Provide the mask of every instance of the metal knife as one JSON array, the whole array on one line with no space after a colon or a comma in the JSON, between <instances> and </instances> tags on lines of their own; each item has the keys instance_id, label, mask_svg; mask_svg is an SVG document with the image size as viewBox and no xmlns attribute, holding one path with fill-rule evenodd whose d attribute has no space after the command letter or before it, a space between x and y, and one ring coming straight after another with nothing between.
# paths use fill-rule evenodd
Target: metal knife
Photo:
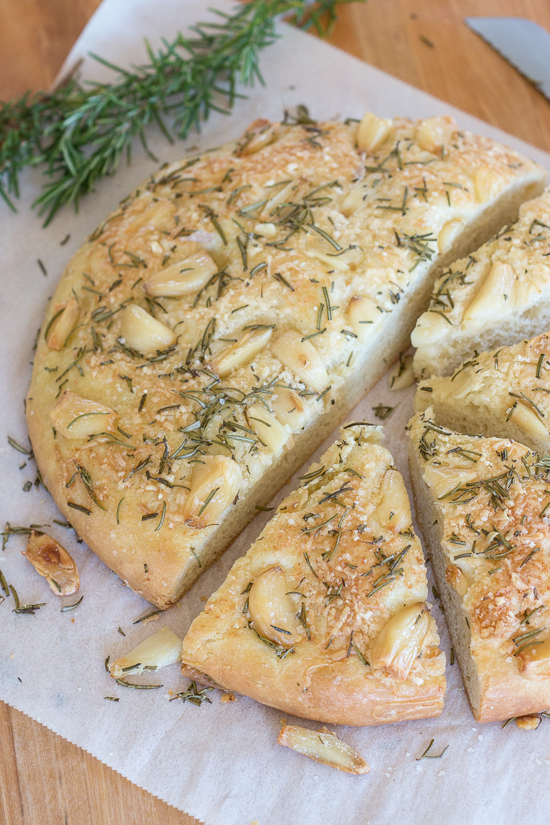
<instances>
[{"instance_id":1,"label":"metal knife","mask_svg":"<svg viewBox=\"0 0 550 825\"><path fill-rule=\"evenodd\" d=\"M531 82L550 100L550 33L532 20L513 17L469 17L464 19L468 26L491 46L525 77Z\"/></svg>"}]
</instances>

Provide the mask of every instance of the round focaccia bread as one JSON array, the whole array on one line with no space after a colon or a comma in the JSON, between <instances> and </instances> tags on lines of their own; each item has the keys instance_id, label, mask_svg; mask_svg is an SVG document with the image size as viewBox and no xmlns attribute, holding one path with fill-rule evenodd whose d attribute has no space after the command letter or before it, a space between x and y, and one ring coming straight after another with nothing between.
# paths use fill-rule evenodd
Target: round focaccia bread
<instances>
[{"instance_id":1,"label":"round focaccia bread","mask_svg":"<svg viewBox=\"0 0 550 825\"><path fill-rule=\"evenodd\" d=\"M162 608L174 602L218 555L402 350L439 269L477 244L516 213L520 202L540 190L545 173L536 164L489 140L459 132L450 118L385 121L368 114L361 123L254 123L241 140L162 169L120 205L68 264L47 312L38 347L27 407L30 437L42 475L58 506L93 550L136 591Z\"/></svg>"}]
</instances>

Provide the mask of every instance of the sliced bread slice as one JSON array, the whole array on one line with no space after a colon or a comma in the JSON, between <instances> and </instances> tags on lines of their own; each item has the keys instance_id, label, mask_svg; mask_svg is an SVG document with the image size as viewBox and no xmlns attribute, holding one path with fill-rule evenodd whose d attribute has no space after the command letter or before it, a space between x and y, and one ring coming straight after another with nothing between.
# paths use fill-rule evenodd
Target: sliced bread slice
<instances>
[{"instance_id":1,"label":"sliced bread slice","mask_svg":"<svg viewBox=\"0 0 550 825\"><path fill-rule=\"evenodd\" d=\"M464 361L470 360L479 352L505 345L510 346L550 329L550 190L546 190L543 195L522 205L518 222L504 228L491 240L466 258L457 261L439 277L434 287L430 307L418 320L410 340L417 349L414 361L415 374L423 378L451 374Z\"/></svg>"},{"instance_id":2,"label":"sliced bread slice","mask_svg":"<svg viewBox=\"0 0 550 825\"><path fill-rule=\"evenodd\" d=\"M414 402L415 410L421 412L432 406L436 421L460 432L516 439L545 455L550 452L550 334L544 333L529 341L523 341L512 347L503 347L490 352L485 352L464 363L451 377L432 377L419 383Z\"/></svg>"},{"instance_id":3,"label":"sliced bread slice","mask_svg":"<svg viewBox=\"0 0 550 825\"><path fill-rule=\"evenodd\" d=\"M436 425L430 408L410 421L410 464L418 517L428 547L452 639L475 718L482 723L543 711L550 706L550 520L547 516L550 505L550 464L535 452L512 440L461 435Z\"/></svg>"},{"instance_id":4,"label":"sliced bread slice","mask_svg":"<svg viewBox=\"0 0 550 825\"><path fill-rule=\"evenodd\" d=\"M426 603L427 593L426 573L420 542L412 530L409 501L402 477L394 467L391 454L379 444L380 428L354 423L342 429L342 436L302 478L302 484L284 500L246 556L236 561L222 586L211 596L203 612L194 621L183 643L183 673L193 678L214 680L216 684L298 716L337 724L368 725L435 716L442 711L445 690L444 663L435 622Z\"/></svg>"}]
</instances>

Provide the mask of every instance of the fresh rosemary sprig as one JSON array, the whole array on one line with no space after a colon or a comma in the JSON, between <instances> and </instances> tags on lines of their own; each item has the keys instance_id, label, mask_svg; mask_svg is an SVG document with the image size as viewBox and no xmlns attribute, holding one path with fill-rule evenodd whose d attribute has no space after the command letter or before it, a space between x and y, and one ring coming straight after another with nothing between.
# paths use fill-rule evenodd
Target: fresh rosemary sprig
<instances>
[{"instance_id":1,"label":"fresh rosemary sprig","mask_svg":"<svg viewBox=\"0 0 550 825\"><path fill-rule=\"evenodd\" d=\"M336 18L336 6L353 0L253 0L237 7L230 15L214 9L218 21L199 23L191 27L191 38L179 33L173 41L163 40L163 47L154 52L146 40L149 62L128 70L114 65L96 55L92 57L117 73L112 83L82 83L78 77L70 77L52 93L28 93L19 100L0 103L0 195L15 212L13 197L18 197L20 174L26 166L45 164L45 173L49 180L35 203L47 224L64 204L72 203L77 210L80 198L94 189L96 182L105 176L114 174L124 153L129 161L134 140L139 139L153 160L157 160L147 147L146 128L155 123L172 143L174 134L183 139L213 111L230 113L236 99L243 96L237 89L238 82L250 87L256 80L263 83L259 67L259 52L279 38L275 31L276 18L291 13L295 23L304 29L314 26L321 35L328 34Z\"/></svg>"}]
</instances>

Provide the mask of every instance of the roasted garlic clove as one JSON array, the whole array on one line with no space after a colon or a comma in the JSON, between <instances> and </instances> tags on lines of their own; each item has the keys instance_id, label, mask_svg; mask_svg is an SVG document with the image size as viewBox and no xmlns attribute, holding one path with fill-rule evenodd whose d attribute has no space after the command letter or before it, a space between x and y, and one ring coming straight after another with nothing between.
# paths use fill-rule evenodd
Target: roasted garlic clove
<instances>
[{"instance_id":1,"label":"roasted garlic clove","mask_svg":"<svg viewBox=\"0 0 550 825\"><path fill-rule=\"evenodd\" d=\"M523 676L530 679L550 679L550 638L539 643L538 637L530 644L526 643L525 649L520 652L517 657L520 663L520 669Z\"/></svg>"},{"instance_id":2,"label":"roasted garlic clove","mask_svg":"<svg viewBox=\"0 0 550 825\"><path fill-rule=\"evenodd\" d=\"M468 577L461 568L454 564L450 564L446 566L445 577L446 580L461 597L465 596L468 590L470 583Z\"/></svg>"},{"instance_id":3,"label":"roasted garlic clove","mask_svg":"<svg viewBox=\"0 0 550 825\"><path fill-rule=\"evenodd\" d=\"M301 640L296 608L288 594L288 587L286 577L282 569L277 566L265 570L255 579L249 592L248 609L254 628L259 635L285 648L289 648Z\"/></svg>"},{"instance_id":4,"label":"roasted garlic clove","mask_svg":"<svg viewBox=\"0 0 550 825\"><path fill-rule=\"evenodd\" d=\"M144 284L145 294L154 297L178 297L199 292L219 269L208 253L202 251L191 255L184 259L152 275Z\"/></svg>"},{"instance_id":5,"label":"roasted garlic clove","mask_svg":"<svg viewBox=\"0 0 550 825\"><path fill-rule=\"evenodd\" d=\"M114 678L121 678L126 676L140 674L145 668L156 670L180 662L182 651L182 640L168 628L164 628L147 638L139 644L130 652L109 665L109 671Z\"/></svg>"},{"instance_id":6,"label":"roasted garlic clove","mask_svg":"<svg viewBox=\"0 0 550 825\"><path fill-rule=\"evenodd\" d=\"M343 199L340 206L340 210L344 216L349 217L355 213L363 204L363 201L366 194L361 184L350 189Z\"/></svg>"},{"instance_id":7,"label":"roasted garlic clove","mask_svg":"<svg viewBox=\"0 0 550 825\"><path fill-rule=\"evenodd\" d=\"M440 154L449 142L454 131L456 124L452 118L445 116L436 116L419 121L416 131L416 140L420 147L426 151L436 154Z\"/></svg>"},{"instance_id":8,"label":"roasted garlic clove","mask_svg":"<svg viewBox=\"0 0 550 825\"><path fill-rule=\"evenodd\" d=\"M369 659L372 668L384 668L400 679L406 679L409 673L415 658L419 655L429 627L429 617L425 603L418 602L407 606L389 619L378 635L371 649Z\"/></svg>"},{"instance_id":9,"label":"roasted garlic clove","mask_svg":"<svg viewBox=\"0 0 550 825\"><path fill-rule=\"evenodd\" d=\"M543 423L533 410L529 408L520 401L514 407L509 420L527 434L534 438L548 439L549 432Z\"/></svg>"},{"instance_id":10,"label":"roasted garlic clove","mask_svg":"<svg viewBox=\"0 0 550 825\"><path fill-rule=\"evenodd\" d=\"M516 717L515 721L518 728L526 730L536 730L539 726L541 722L541 717L536 715L523 715L525 716Z\"/></svg>"},{"instance_id":11,"label":"roasted garlic clove","mask_svg":"<svg viewBox=\"0 0 550 825\"><path fill-rule=\"evenodd\" d=\"M376 509L375 514L382 527L399 533L411 526L411 515L409 499L403 479L400 473L394 469L390 469L385 473L380 490L380 501Z\"/></svg>"},{"instance_id":12,"label":"roasted garlic clove","mask_svg":"<svg viewBox=\"0 0 550 825\"><path fill-rule=\"evenodd\" d=\"M176 209L174 205L170 200L164 199L153 200L139 215L137 215L131 219L131 233L135 232L142 228L146 228L152 230L156 230L165 228L172 222Z\"/></svg>"},{"instance_id":13,"label":"roasted garlic clove","mask_svg":"<svg viewBox=\"0 0 550 825\"><path fill-rule=\"evenodd\" d=\"M420 316L414 329L411 335L411 342L414 347L419 347L435 343L444 337L452 327L450 322L436 312L428 310Z\"/></svg>"},{"instance_id":14,"label":"roasted garlic clove","mask_svg":"<svg viewBox=\"0 0 550 825\"><path fill-rule=\"evenodd\" d=\"M319 731L312 730L296 726L284 725L278 737L278 744L292 749L316 761L346 772L358 775L368 773L370 769L368 765L358 752L340 739L333 733L324 728Z\"/></svg>"},{"instance_id":15,"label":"roasted garlic clove","mask_svg":"<svg viewBox=\"0 0 550 825\"><path fill-rule=\"evenodd\" d=\"M65 345L78 320L79 314L79 307L76 298L72 297L58 315L54 319L47 330L47 343L49 348L55 350L61 350Z\"/></svg>"},{"instance_id":16,"label":"roasted garlic clove","mask_svg":"<svg viewBox=\"0 0 550 825\"><path fill-rule=\"evenodd\" d=\"M211 368L221 379L237 368L244 366L254 359L257 354L262 351L272 336L272 329L258 329L245 332L236 342L231 344L220 351L210 363Z\"/></svg>"},{"instance_id":17,"label":"roasted garlic clove","mask_svg":"<svg viewBox=\"0 0 550 825\"><path fill-rule=\"evenodd\" d=\"M294 430L300 428L303 423L303 417L305 410L305 406L302 398L293 390L289 388L277 387L271 396L270 403L276 418L281 424L290 426Z\"/></svg>"},{"instance_id":18,"label":"roasted garlic clove","mask_svg":"<svg viewBox=\"0 0 550 825\"><path fill-rule=\"evenodd\" d=\"M274 415L261 404L254 404L248 408L246 416L250 426L256 433L260 440L273 454L278 455L288 439L290 434L288 429L280 423Z\"/></svg>"},{"instance_id":19,"label":"roasted garlic clove","mask_svg":"<svg viewBox=\"0 0 550 825\"><path fill-rule=\"evenodd\" d=\"M443 468L430 465L424 469L424 479L434 494L436 498L440 499L448 494L454 489L462 485L475 480L477 477L477 471L472 468Z\"/></svg>"},{"instance_id":20,"label":"roasted garlic clove","mask_svg":"<svg viewBox=\"0 0 550 825\"><path fill-rule=\"evenodd\" d=\"M347 309L347 314L353 331L357 336L360 342L363 343L369 339L374 331L380 324L383 318L383 314L372 299L365 296L356 296L351 299Z\"/></svg>"},{"instance_id":21,"label":"roasted garlic clove","mask_svg":"<svg viewBox=\"0 0 550 825\"><path fill-rule=\"evenodd\" d=\"M176 343L177 337L175 333L136 304L128 304L122 312L121 335L127 345L141 353L146 357L153 356L159 351L167 349Z\"/></svg>"},{"instance_id":22,"label":"roasted garlic clove","mask_svg":"<svg viewBox=\"0 0 550 825\"><path fill-rule=\"evenodd\" d=\"M474 179L476 199L478 203L485 203L495 197L498 193L502 185L502 177L489 167L485 168L480 168L476 173Z\"/></svg>"},{"instance_id":23,"label":"roasted garlic clove","mask_svg":"<svg viewBox=\"0 0 550 825\"><path fill-rule=\"evenodd\" d=\"M515 304L515 273L510 264L498 261L494 263L471 302L464 312L463 325L470 327L485 326L513 312Z\"/></svg>"},{"instance_id":24,"label":"roasted garlic clove","mask_svg":"<svg viewBox=\"0 0 550 825\"><path fill-rule=\"evenodd\" d=\"M389 375L389 389L396 391L407 388L413 384L415 380L413 368L413 357L410 353L403 358L400 358L391 371Z\"/></svg>"},{"instance_id":25,"label":"roasted garlic clove","mask_svg":"<svg viewBox=\"0 0 550 825\"><path fill-rule=\"evenodd\" d=\"M392 127L392 120L378 117L371 112L367 112L363 117L358 127L357 134L357 147L360 151L373 152L380 147L389 135Z\"/></svg>"},{"instance_id":26,"label":"roasted garlic clove","mask_svg":"<svg viewBox=\"0 0 550 825\"><path fill-rule=\"evenodd\" d=\"M265 204L259 216L260 221L274 221L276 222L284 217L284 213L293 208L292 204L297 203L311 186L306 179L302 178L296 180L291 180L283 186L276 186L270 191L274 193ZM271 226L276 226L272 222Z\"/></svg>"},{"instance_id":27,"label":"roasted garlic clove","mask_svg":"<svg viewBox=\"0 0 550 825\"><path fill-rule=\"evenodd\" d=\"M259 223L255 225L254 230L255 234L259 235L263 237L272 238L276 236L278 230L274 223L268 222L263 223Z\"/></svg>"},{"instance_id":28,"label":"roasted garlic clove","mask_svg":"<svg viewBox=\"0 0 550 825\"><path fill-rule=\"evenodd\" d=\"M233 460L223 455L206 455L201 459L201 463L195 463L191 477L191 488L183 510L186 525L192 528L201 529L215 522L233 501L238 492L242 477L240 466Z\"/></svg>"},{"instance_id":29,"label":"roasted garlic clove","mask_svg":"<svg viewBox=\"0 0 550 825\"><path fill-rule=\"evenodd\" d=\"M22 553L31 563L40 575L45 577L54 593L60 596L66 596L74 594L79 588L80 582L76 564L66 549L51 536L33 531L28 538L26 550Z\"/></svg>"},{"instance_id":30,"label":"roasted garlic clove","mask_svg":"<svg viewBox=\"0 0 550 825\"><path fill-rule=\"evenodd\" d=\"M302 340L302 336L296 330L286 330L275 338L271 345L272 352L284 366L292 370L296 375L306 386L315 391L320 392L326 388L328 383L328 376L326 368L317 350L309 340Z\"/></svg>"},{"instance_id":31,"label":"roasted garlic clove","mask_svg":"<svg viewBox=\"0 0 550 825\"><path fill-rule=\"evenodd\" d=\"M90 399L86 399L71 391L65 391L59 398L50 412L50 419L56 432L68 439L81 439L104 432L111 432L115 430L119 415L111 408Z\"/></svg>"},{"instance_id":32,"label":"roasted garlic clove","mask_svg":"<svg viewBox=\"0 0 550 825\"><path fill-rule=\"evenodd\" d=\"M236 154L240 156L246 156L254 154L277 139L280 128L280 123L275 123L271 124L268 120L262 119L258 119L249 126L244 136L244 140L241 145L236 151Z\"/></svg>"},{"instance_id":33,"label":"roasted garlic clove","mask_svg":"<svg viewBox=\"0 0 550 825\"><path fill-rule=\"evenodd\" d=\"M305 253L308 257L316 259L327 267L331 271L347 272L349 269L348 263L340 257L328 254L314 247L306 249Z\"/></svg>"},{"instance_id":34,"label":"roasted garlic clove","mask_svg":"<svg viewBox=\"0 0 550 825\"><path fill-rule=\"evenodd\" d=\"M451 246L454 239L458 233L462 223L462 221L458 219L452 219L444 224L438 235L438 248L440 253L446 252Z\"/></svg>"}]
</instances>

